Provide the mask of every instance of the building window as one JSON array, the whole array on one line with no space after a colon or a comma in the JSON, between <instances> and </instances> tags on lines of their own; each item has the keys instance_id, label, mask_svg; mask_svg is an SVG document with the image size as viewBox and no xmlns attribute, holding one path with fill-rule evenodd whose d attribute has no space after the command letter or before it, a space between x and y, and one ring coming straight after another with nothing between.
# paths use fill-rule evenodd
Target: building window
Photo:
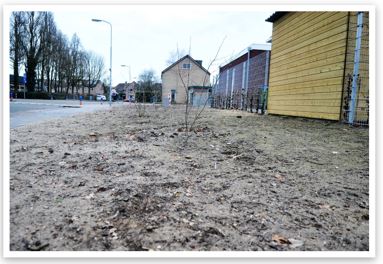
<instances>
[{"instance_id":1,"label":"building window","mask_svg":"<svg viewBox=\"0 0 383 264\"><path fill-rule=\"evenodd\" d=\"M182 67L182 69L191 69L191 64L189 63L184 63Z\"/></svg>"}]
</instances>

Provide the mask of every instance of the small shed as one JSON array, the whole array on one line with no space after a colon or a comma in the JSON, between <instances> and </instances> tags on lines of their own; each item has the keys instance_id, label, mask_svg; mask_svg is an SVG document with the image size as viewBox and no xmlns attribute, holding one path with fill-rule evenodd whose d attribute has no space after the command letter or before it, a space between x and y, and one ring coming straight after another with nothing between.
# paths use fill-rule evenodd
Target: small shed
<instances>
[{"instance_id":1,"label":"small shed","mask_svg":"<svg viewBox=\"0 0 383 264\"><path fill-rule=\"evenodd\" d=\"M266 21L273 23L272 46L268 100L268 112L272 114L296 116L343 121L352 124L368 124L369 94L369 12L275 12Z\"/></svg>"},{"instance_id":2,"label":"small shed","mask_svg":"<svg viewBox=\"0 0 383 264\"><path fill-rule=\"evenodd\" d=\"M189 88L188 86L189 98L189 104L190 104L195 107L206 106L210 106L211 104L211 96L210 98L211 92L211 87L209 86L190 86Z\"/></svg>"}]
</instances>

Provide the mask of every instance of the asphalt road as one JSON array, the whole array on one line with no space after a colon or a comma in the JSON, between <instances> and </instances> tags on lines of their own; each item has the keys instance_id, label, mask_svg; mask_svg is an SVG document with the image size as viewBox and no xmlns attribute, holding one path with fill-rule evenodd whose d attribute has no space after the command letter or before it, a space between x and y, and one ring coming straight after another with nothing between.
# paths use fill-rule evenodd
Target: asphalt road
<instances>
[{"instance_id":1,"label":"asphalt road","mask_svg":"<svg viewBox=\"0 0 383 264\"><path fill-rule=\"evenodd\" d=\"M82 107L80 107L80 102L77 100L41 100L21 99L17 99L10 102L10 128L14 128L22 126L29 124L33 124L51 119L55 119L73 115L86 112L90 112L103 109L108 109L110 103L106 102L84 101ZM121 104L121 102L115 102L112 106Z\"/></svg>"}]
</instances>

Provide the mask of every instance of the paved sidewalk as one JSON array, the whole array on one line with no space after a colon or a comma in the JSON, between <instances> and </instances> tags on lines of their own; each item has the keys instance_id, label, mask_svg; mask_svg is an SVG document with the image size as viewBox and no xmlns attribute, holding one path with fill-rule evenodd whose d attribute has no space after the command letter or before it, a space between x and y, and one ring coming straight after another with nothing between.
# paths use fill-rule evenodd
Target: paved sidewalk
<instances>
[{"instance_id":1,"label":"paved sidewalk","mask_svg":"<svg viewBox=\"0 0 383 264\"><path fill-rule=\"evenodd\" d=\"M82 113L111 108L110 107L108 102L84 101L82 107L79 100L39 100L19 99L10 102L10 128L14 128L43 121L65 117ZM113 107L123 104L119 102L114 102L112 106Z\"/></svg>"}]
</instances>

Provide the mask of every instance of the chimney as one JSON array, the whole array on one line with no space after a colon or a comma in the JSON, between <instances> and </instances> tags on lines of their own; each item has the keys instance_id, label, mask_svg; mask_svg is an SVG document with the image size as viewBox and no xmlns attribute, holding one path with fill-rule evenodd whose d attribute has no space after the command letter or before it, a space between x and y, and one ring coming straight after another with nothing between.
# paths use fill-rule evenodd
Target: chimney
<instances>
[{"instance_id":1,"label":"chimney","mask_svg":"<svg viewBox=\"0 0 383 264\"><path fill-rule=\"evenodd\" d=\"M198 63L201 67L202 65L202 60L195 60L197 64Z\"/></svg>"}]
</instances>

